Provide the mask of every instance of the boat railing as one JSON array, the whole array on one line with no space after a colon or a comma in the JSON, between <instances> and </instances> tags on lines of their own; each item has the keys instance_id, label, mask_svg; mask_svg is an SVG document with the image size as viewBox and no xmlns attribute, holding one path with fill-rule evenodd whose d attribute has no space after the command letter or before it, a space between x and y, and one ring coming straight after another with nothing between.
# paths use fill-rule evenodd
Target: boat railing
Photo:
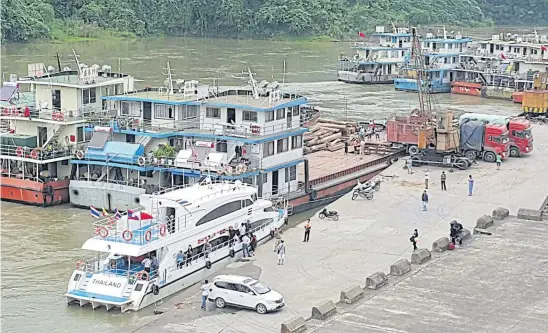
<instances>
[{"instance_id":1,"label":"boat railing","mask_svg":"<svg viewBox=\"0 0 548 333\"><path fill-rule=\"evenodd\" d=\"M74 151L75 146L67 146L56 148L33 148L24 146L8 145L3 144L0 148L0 154L3 156L10 156L29 159L39 161L44 161L59 158L72 156Z\"/></svg>"},{"instance_id":2,"label":"boat railing","mask_svg":"<svg viewBox=\"0 0 548 333\"><path fill-rule=\"evenodd\" d=\"M7 106L2 108L1 113L2 117L9 117L29 119L40 119L61 122L81 121L84 120L99 116L105 113L103 110L90 106L86 106L76 109L43 108Z\"/></svg>"},{"instance_id":3,"label":"boat railing","mask_svg":"<svg viewBox=\"0 0 548 333\"><path fill-rule=\"evenodd\" d=\"M129 268L125 265L119 266L116 262L120 259L112 259L112 262L107 261L110 254L108 253L103 253L99 255L86 260L81 260L77 261L77 269L84 272L88 274L95 274L100 273L105 275L120 276L125 276L131 279L131 281L135 281L138 274L143 272L143 267L139 266L137 267ZM148 276L152 277L155 275L155 271L153 269Z\"/></svg>"}]
</instances>

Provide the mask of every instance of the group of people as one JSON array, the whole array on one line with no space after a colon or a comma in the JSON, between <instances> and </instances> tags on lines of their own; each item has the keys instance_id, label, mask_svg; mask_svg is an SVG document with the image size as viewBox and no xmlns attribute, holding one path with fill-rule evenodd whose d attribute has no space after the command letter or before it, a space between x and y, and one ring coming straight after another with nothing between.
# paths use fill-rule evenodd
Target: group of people
<instances>
[{"instance_id":1,"label":"group of people","mask_svg":"<svg viewBox=\"0 0 548 333\"><path fill-rule=\"evenodd\" d=\"M429 196L427 192L429 184L429 170L428 170L426 171L425 172L425 189L422 194L421 199L423 211L427 211L427 208L429 200ZM470 176L469 174L468 181L468 196L472 196L473 195L474 183L474 179L471 174ZM447 191L446 180L447 180L447 176L445 172L446 171L442 171L440 179L441 181L441 190L443 191Z\"/></svg>"},{"instance_id":2,"label":"group of people","mask_svg":"<svg viewBox=\"0 0 548 333\"><path fill-rule=\"evenodd\" d=\"M345 156L349 151L349 144L353 145L354 151L353 149L354 154L359 154L363 155L365 152L365 143L366 139L370 142L374 135L377 142L381 140L380 134L376 127L375 123L371 120L367 128L363 126L358 126L357 136L353 139L348 140L344 142L344 148Z\"/></svg>"}]
</instances>

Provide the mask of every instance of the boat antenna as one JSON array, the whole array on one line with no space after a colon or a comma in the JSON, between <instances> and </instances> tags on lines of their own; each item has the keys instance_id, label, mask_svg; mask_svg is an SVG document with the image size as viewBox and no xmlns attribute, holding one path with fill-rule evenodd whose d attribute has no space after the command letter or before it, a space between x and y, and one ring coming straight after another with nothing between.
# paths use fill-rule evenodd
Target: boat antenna
<instances>
[{"instance_id":1,"label":"boat antenna","mask_svg":"<svg viewBox=\"0 0 548 333\"><path fill-rule=\"evenodd\" d=\"M73 55L75 59L75 61L77 65L77 70L80 77L81 74L81 69L79 60L79 56L76 52L75 49L72 49Z\"/></svg>"},{"instance_id":2,"label":"boat antenna","mask_svg":"<svg viewBox=\"0 0 548 333\"><path fill-rule=\"evenodd\" d=\"M119 57L118 62L118 73L121 74L121 57Z\"/></svg>"},{"instance_id":3,"label":"boat antenna","mask_svg":"<svg viewBox=\"0 0 548 333\"><path fill-rule=\"evenodd\" d=\"M284 90L285 79L286 71L286 60L283 61L283 65L282 82L282 94Z\"/></svg>"},{"instance_id":4,"label":"boat antenna","mask_svg":"<svg viewBox=\"0 0 548 333\"><path fill-rule=\"evenodd\" d=\"M57 50L56 55L57 63L59 72L63 71L62 70L60 58L59 52Z\"/></svg>"},{"instance_id":5,"label":"boat antenna","mask_svg":"<svg viewBox=\"0 0 548 333\"><path fill-rule=\"evenodd\" d=\"M253 97L254 99L258 99L259 97L259 93L256 80L254 79L253 74L249 66L248 67L249 84L251 85Z\"/></svg>"}]
</instances>

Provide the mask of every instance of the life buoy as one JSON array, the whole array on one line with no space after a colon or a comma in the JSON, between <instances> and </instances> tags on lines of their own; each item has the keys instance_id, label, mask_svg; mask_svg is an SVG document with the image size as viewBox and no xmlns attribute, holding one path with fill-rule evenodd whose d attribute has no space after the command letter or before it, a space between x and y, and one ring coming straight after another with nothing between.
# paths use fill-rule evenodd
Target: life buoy
<instances>
[{"instance_id":1,"label":"life buoy","mask_svg":"<svg viewBox=\"0 0 548 333\"><path fill-rule=\"evenodd\" d=\"M9 116L10 112L9 108L6 107L5 106L2 110L3 115L5 116Z\"/></svg>"},{"instance_id":2,"label":"life buoy","mask_svg":"<svg viewBox=\"0 0 548 333\"><path fill-rule=\"evenodd\" d=\"M231 248L229 252L229 256L233 258L235 257L235 253L234 249Z\"/></svg>"},{"instance_id":3,"label":"life buoy","mask_svg":"<svg viewBox=\"0 0 548 333\"><path fill-rule=\"evenodd\" d=\"M16 151L15 151L17 156L20 157L22 157L24 152L22 147L20 146L19 145L16 149Z\"/></svg>"},{"instance_id":4,"label":"life buoy","mask_svg":"<svg viewBox=\"0 0 548 333\"><path fill-rule=\"evenodd\" d=\"M97 231L97 232L102 238L106 238L107 237L109 233L107 229L104 227L99 227Z\"/></svg>"},{"instance_id":5,"label":"life buoy","mask_svg":"<svg viewBox=\"0 0 548 333\"><path fill-rule=\"evenodd\" d=\"M131 231L127 229L122 233L122 236L124 240L129 242L133 237L133 235Z\"/></svg>"},{"instance_id":6,"label":"life buoy","mask_svg":"<svg viewBox=\"0 0 548 333\"><path fill-rule=\"evenodd\" d=\"M212 265L210 261L206 261L205 266L207 269L211 269Z\"/></svg>"},{"instance_id":7,"label":"life buoy","mask_svg":"<svg viewBox=\"0 0 548 333\"><path fill-rule=\"evenodd\" d=\"M85 268L86 263L84 262L86 261L80 260L76 262L76 268L79 270L83 270L81 269Z\"/></svg>"},{"instance_id":8,"label":"life buoy","mask_svg":"<svg viewBox=\"0 0 548 333\"><path fill-rule=\"evenodd\" d=\"M33 159L37 159L39 154L39 150L37 149L33 149L30 154L30 157Z\"/></svg>"},{"instance_id":9,"label":"life buoy","mask_svg":"<svg viewBox=\"0 0 548 333\"><path fill-rule=\"evenodd\" d=\"M161 224L163 225L160 225L159 232L162 237L166 235L167 229L166 225L165 224Z\"/></svg>"},{"instance_id":10,"label":"life buoy","mask_svg":"<svg viewBox=\"0 0 548 333\"><path fill-rule=\"evenodd\" d=\"M148 243L151 239L152 234L150 230L147 230L145 233L145 239Z\"/></svg>"},{"instance_id":11,"label":"life buoy","mask_svg":"<svg viewBox=\"0 0 548 333\"><path fill-rule=\"evenodd\" d=\"M274 230L270 230L269 234L271 238L272 236L272 239L275 235L275 234Z\"/></svg>"},{"instance_id":12,"label":"life buoy","mask_svg":"<svg viewBox=\"0 0 548 333\"><path fill-rule=\"evenodd\" d=\"M147 271L143 270L136 274L137 279L141 280L148 281L150 277L149 273Z\"/></svg>"},{"instance_id":13,"label":"life buoy","mask_svg":"<svg viewBox=\"0 0 548 333\"><path fill-rule=\"evenodd\" d=\"M64 120L64 113L60 112L57 114L57 120L62 121Z\"/></svg>"},{"instance_id":14,"label":"life buoy","mask_svg":"<svg viewBox=\"0 0 548 333\"><path fill-rule=\"evenodd\" d=\"M85 155L83 151L82 150L78 150L76 153L76 157L80 160L82 160L83 159Z\"/></svg>"},{"instance_id":15,"label":"life buoy","mask_svg":"<svg viewBox=\"0 0 548 333\"><path fill-rule=\"evenodd\" d=\"M137 161L138 165L143 166L145 165L146 161L146 159L145 158L141 156L142 157L139 157Z\"/></svg>"},{"instance_id":16,"label":"life buoy","mask_svg":"<svg viewBox=\"0 0 548 333\"><path fill-rule=\"evenodd\" d=\"M246 172L247 168L248 167L244 164L239 164L237 167L237 172L238 174L242 174Z\"/></svg>"},{"instance_id":17,"label":"life buoy","mask_svg":"<svg viewBox=\"0 0 548 333\"><path fill-rule=\"evenodd\" d=\"M154 295L158 295L159 293L159 289L158 285L154 284L152 284L151 287L152 292Z\"/></svg>"},{"instance_id":18,"label":"life buoy","mask_svg":"<svg viewBox=\"0 0 548 333\"><path fill-rule=\"evenodd\" d=\"M231 175L233 172L233 168L231 166L227 165L225 168L225 170L224 170L226 174Z\"/></svg>"}]
</instances>

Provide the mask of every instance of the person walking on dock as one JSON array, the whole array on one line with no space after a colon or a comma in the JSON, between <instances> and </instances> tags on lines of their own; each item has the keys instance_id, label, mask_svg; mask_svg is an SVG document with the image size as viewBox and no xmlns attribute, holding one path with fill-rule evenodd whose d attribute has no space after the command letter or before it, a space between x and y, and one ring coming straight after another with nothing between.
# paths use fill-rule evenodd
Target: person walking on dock
<instances>
[{"instance_id":1,"label":"person walking on dock","mask_svg":"<svg viewBox=\"0 0 548 333\"><path fill-rule=\"evenodd\" d=\"M469 175L468 184L468 195L471 196L472 196L473 192L474 182L474 180L472 176L473 175Z\"/></svg>"},{"instance_id":2,"label":"person walking on dock","mask_svg":"<svg viewBox=\"0 0 548 333\"><path fill-rule=\"evenodd\" d=\"M502 162L502 158L500 154L501 153L497 154L496 158L496 162L497 170L500 170L501 162Z\"/></svg>"},{"instance_id":3,"label":"person walking on dock","mask_svg":"<svg viewBox=\"0 0 548 333\"><path fill-rule=\"evenodd\" d=\"M207 281L206 279L203 285L202 285L200 289L202 290L202 300L201 309L206 310L206 302L209 295L209 289L210 287L208 279Z\"/></svg>"},{"instance_id":4,"label":"person walking on dock","mask_svg":"<svg viewBox=\"0 0 548 333\"><path fill-rule=\"evenodd\" d=\"M425 173L425 189L428 189L429 181L429 173L428 169Z\"/></svg>"},{"instance_id":5,"label":"person walking on dock","mask_svg":"<svg viewBox=\"0 0 548 333\"><path fill-rule=\"evenodd\" d=\"M413 160L409 159L406 161L408 174L412 174L412 161Z\"/></svg>"},{"instance_id":6,"label":"person walking on dock","mask_svg":"<svg viewBox=\"0 0 548 333\"><path fill-rule=\"evenodd\" d=\"M251 241L247 234L243 234L245 235L242 238L242 248L243 256L244 258L249 257L251 256L249 250L249 246Z\"/></svg>"},{"instance_id":7,"label":"person walking on dock","mask_svg":"<svg viewBox=\"0 0 548 333\"><path fill-rule=\"evenodd\" d=\"M281 235L282 231L280 229L276 228L273 231L274 236L273 236L275 239L274 250L272 251L276 252L281 240Z\"/></svg>"},{"instance_id":8,"label":"person walking on dock","mask_svg":"<svg viewBox=\"0 0 548 333\"><path fill-rule=\"evenodd\" d=\"M429 198L426 190L425 189L422 195L422 201L423 207L423 211L427 211L427 206Z\"/></svg>"},{"instance_id":9,"label":"person walking on dock","mask_svg":"<svg viewBox=\"0 0 548 333\"><path fill-rule=\"evenodd\" d=\"M308 242L309 240L310 235L311 227L310 219L308 219L306 224L304 228L305 228L304 238L303 242Z\"/></svg>"},{"instance_id":10,"label":"person walking on dock","mask_svg":"<svg viewBox=\"0 0 548 333\"><path fill-rule=\"evenodd\" d=\"M413 247L413 251L416 251L418 249L417 244L417 242L415 234L413 234L410 239L411 244L412 242Z\"/></svg>"},{"instance_id":11,"label":"person walking on dock","mask_svg":"<svg viewBox=\"0 0 548 333\"><path fill-rule=\"evenodd\" d=\"M442 171L441 176L441 189L442 191L446 191L447 190L446 187L446 175L445 171Z\"/></svg>"},{"instance_id":12,"label":"person walking on dock","mask_svg":"<svg viewBox=\"0 0 548 333\"><path fill-rule=\"evenodd\" d=\"M285 247L284 240L281 240L279 245L278 246L277 250L278 256L278 265L283 265L284 263L286 249Z\"/></svg>"}]
</instances>

